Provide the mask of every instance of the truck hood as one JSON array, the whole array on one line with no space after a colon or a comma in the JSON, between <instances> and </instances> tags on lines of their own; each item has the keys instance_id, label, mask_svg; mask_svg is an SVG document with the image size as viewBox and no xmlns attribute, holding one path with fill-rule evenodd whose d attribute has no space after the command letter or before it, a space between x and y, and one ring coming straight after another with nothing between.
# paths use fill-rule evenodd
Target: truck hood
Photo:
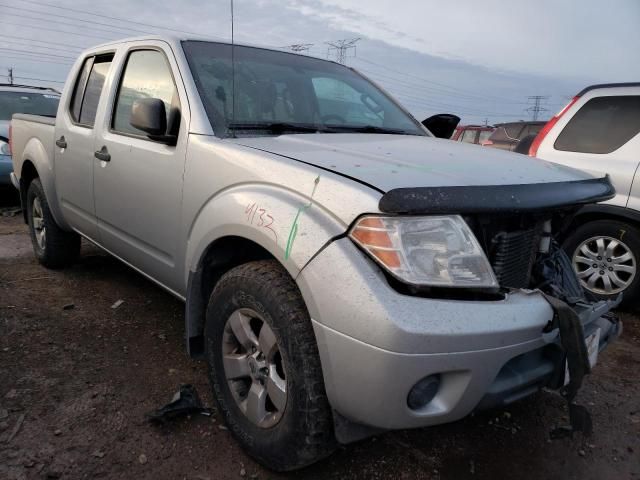
<instances>
[{"instance_id":1,"label":"truck hood","mask_svg":"<svg viewBox=\"0 0 640 480\"><path fill-rule=\"evenodd\" d=\"M273 137L257 137L232 139L234 143L259 150L287 157L350 177L384 192L397 188L428 187L509 185L574 181L594 178L587 173L527 156L476 145L470 145L431 137L372 134L296 134Z\"/></svg>"}]
</instances>

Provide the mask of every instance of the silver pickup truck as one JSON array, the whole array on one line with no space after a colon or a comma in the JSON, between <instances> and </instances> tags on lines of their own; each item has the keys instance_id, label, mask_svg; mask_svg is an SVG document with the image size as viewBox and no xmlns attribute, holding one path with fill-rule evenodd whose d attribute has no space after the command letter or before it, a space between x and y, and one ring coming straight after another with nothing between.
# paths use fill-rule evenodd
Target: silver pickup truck
<instances>
[{"instance_id":1,"label":"silver pickup truck","mask_svg":"<svg viewBox=\"0 0 640 480\"><path fill-rule=\"evenodd\" d=\"M503 406L544 388L561 389L572 406L581 381L601 351L622 329L610 311L615 301L593 301L585 296L567 258L553 238L582 204L610 199L615 193L608 179L511 153L458 144L437 137L448 137L445 115L420 124L387 94L356 71L334 62L255 47L165 37L135 39L102 45L84 52L71 70L55 119L17 114L12 120L13 181L20 192L36 256L46 268L69 266L78 255L83 236L186 302L185 333L189 354L207 359L213 391L228 427L249 454L274 470L288 470L307 465L329 454L335 446L390 429L422 427L457 420L478 409Z\"/></svg>"}]
</instances>

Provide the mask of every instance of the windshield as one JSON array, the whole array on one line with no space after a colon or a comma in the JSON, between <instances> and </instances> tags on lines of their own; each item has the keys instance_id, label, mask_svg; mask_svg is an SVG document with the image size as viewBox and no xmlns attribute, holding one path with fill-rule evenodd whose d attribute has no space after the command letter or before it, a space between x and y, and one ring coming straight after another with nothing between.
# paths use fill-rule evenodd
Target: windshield
<instances>
[{"instance_id":1,"label":"windshield","mask_svg":"<svg viewBox=\"0 0 640 480\"><path fill-rule=\"evenodd\" d=\"M59 101L59 95L55 94L35 92L24 92L0 91L0 120L11 120L13 113L20 113L50 116L55 117Z\"/></svg>"},{"instance_id":2,"label":"windshield","mask_svg":"<svg viewBox=\"0 0 640 480\"><path fill-rule=\"evenodd\" d=\"M345 66L305 56L251 47L236 46L233 53L235 62L235 99L233 95L233 74L231 66L231 45L212 42L184 41L183 46L200 95L215 133L219 136L256 135L315 132L334 133L351 132L427 135L413 118L370 82Z\"/></svg>"}]
</instances>

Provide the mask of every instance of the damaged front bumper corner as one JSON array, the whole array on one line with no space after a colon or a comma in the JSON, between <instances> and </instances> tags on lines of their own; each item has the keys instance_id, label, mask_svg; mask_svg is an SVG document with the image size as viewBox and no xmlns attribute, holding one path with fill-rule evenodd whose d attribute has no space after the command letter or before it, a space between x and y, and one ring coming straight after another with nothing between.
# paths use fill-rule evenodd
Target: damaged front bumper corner
<instances>
[{"instance_id":1,"label":"damaged front bumper corner","mask_svg":"<svg viewBox=\"0 0 640 480\"><path fill-rule=\"evenodd\" d=\"M556 390L564 388L567 377L567 363L568 359L567 346L563 344L558 327L552 320L546 329L545 338L549 340L548 344L538 349L533 350L513 358L502 367L489 389L477 406L477 410L483 410L503 407L545 388ZM572 307L580 322L582 334L574 339L584 345L586 340L599 331L598 353L602 352L610 343L622 334L623 323L610 311L619 305L621 298L614 301L601 301L594 303L579 303ZM581 351L581 345L574 345L570 350Z\"/></svg>"}]
</instances>

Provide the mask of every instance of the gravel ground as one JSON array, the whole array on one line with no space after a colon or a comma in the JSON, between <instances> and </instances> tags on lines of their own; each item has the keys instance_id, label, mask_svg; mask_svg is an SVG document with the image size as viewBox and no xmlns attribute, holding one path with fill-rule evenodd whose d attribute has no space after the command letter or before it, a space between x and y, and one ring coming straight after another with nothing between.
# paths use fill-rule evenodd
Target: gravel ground
<instances>
[{"instance_id":1,"label":"gravel ground","mask_svg":"<svg viewBox=\"0 0 640 480\"><path fill-rule=\"evenodd\" d=\"M169 401L181 382L194 384L207 405L213 406L203 363L186 357L183 338L183 304L142 277L92 246L84 245L80 263L65 271L47 271L34 261L26 229L18 217L0 217L0 479L82 478L135 479L188 479L289 478L462 479L466 478L581 479L640 479L640 318L629 313L621 314L626 325L622 338L603 353L593 374L587 380L578 398L593 414L594 434L590 437L549 441L549 432L565 416L563 401L553 393L542 392L507 409L474 415L453 424L420 430L393 432L342 448L328 459L299 472L279 476L260 467L243 453L216 416L183 418L161 428L145 422L145 413ZM117 309L110 308L118 300L124 301Z\"/></svg>"}]
</instances>

